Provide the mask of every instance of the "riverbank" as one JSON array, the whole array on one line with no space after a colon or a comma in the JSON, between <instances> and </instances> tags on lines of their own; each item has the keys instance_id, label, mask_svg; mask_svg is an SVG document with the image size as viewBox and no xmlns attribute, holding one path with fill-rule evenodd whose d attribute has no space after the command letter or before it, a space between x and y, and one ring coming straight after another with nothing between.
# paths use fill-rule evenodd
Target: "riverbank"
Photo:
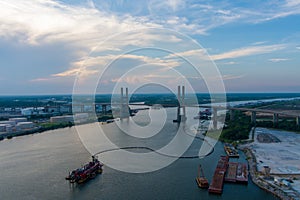
<instances>
[{"instance_id":1,"label":"riverbank","mask_svg":"<svg viewBox=\"0 0 300 200\"><path fill-rule=\"evenodd\" d=\"M271 130L263 128L257 128L254 132L254 139L252 143L241 145L238 147L246 154L249 165L249 169L252 180L256 185L282 199L300 199L300 188L299 171L300 173L299 164L299 150L300 136L296 133L277 130ZM273 141L262 141L258 139L257 135L262 136L268 136L270 135L277 139ZM267 166L271 170L270 175L266 175L263 168Z\"/></svg>"},{"instance_id":2,"label":"riverbank","mask_svg":"<svg viewBox=\"0 0 300 200\"><path fill-rule=\"evenodd\" d=\"M70 127L74 126L74 123L47 123L46 125L42 126L38 126L31 129L29 129L21 131L12 132L6 133L2 133L0 136L2 139L2 140L6 138L6 139L10 139L14 137L16 137L28 135L40 133L51 130L59 129L63 128Z\"/></svg>"},{"instance_id":3,"label":"riverbank","mask_svg":"<svg viewBox=\"0 0 300 200\"><path fill-rule=\"evenodd\" d=\"M74 122L57 123L53 123L49 122L50 123L43 123L39 124L35 127L34 128L21 131L9 132L10 133L4 132L5 133L0 133L0 141L4 139L12 139L10 138L21 136L34 134L41 133L46 131L59 129L69 127L73 127L75 124ZM98 117L98 122L103 124L109 121L110 124L111 120L114 120L112 115L105 115L103 116ZM94 123L94 120L88 120L84 122L76 122L76 126L77 125L85 124L90 123Z\"/></svg>"},{"instance_id":4,"label":"riverbank","mask_svg":"<svg viewBox=\"0 0 300 200\"><path fill-rule=\"evenodd\" d=\"M262 189L271 193L275 196L281 199L288 200L293 200L295 199L289 196L280 189L270 184L260 176L258 171L257 170L257 164L256 159L251 150L247 148L244 148L243 151L245 154L247 158L248 162L250 175L253 182L254 183L259 187Z\"/></svg>"}]
</instances>

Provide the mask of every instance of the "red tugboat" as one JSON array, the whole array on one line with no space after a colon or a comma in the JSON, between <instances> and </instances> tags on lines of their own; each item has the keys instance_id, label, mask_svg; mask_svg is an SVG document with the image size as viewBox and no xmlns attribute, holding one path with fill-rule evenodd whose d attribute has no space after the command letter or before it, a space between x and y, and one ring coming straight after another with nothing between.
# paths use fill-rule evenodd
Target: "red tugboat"
<instances>
[{"instance_id":1,"label":"red tugboat","mask_svg":"<svg viewBox=\"0 0 300 200\"><path fill-rule=\"evenodd\" d=\"M93 178L98 174L102 173L102 169L103 165L95 156L92 156L92 161L85 165L81 168L76 169L70 172L68 176L67 175L66 180L69 180L70 183L82 183L88 180Z\"/></svg>"}]
</instances>

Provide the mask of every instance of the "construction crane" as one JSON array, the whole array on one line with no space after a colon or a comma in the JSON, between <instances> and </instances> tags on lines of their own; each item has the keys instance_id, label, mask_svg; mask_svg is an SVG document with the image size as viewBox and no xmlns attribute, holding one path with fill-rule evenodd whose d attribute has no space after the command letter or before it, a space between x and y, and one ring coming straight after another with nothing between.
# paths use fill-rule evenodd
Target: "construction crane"
<instances>
[{"instance_id":1,"label":"construction crane","mask_svg":"<svg viewBox=\"0 0 300 200\"><path fill-rule=\"evenodd\" d=\"M208 180L205 178L203 170L200 164L198 167L198 176L196 177L196 181L199 188L208 188L209 186Z\"/></svg>"}]
</instances>

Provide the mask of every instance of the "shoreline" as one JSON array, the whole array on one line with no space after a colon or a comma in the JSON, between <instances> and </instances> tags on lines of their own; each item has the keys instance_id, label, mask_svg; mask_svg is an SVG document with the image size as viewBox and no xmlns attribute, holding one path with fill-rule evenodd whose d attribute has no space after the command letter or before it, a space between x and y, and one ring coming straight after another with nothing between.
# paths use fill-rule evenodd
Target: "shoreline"
<instances>
[{"instance_id":1,"label":"shoreline","mask_svg":"<svg viewBox=\"0 0 300 200\"><path fill-rule=\"evenodd\" d=\"M46 132L47 131L61 129L70 127L68 128L70 128L77 125L81 125L86 124L93 123L97 122L102 124L104 123L108 123L107 120L109 120L112 118L109 118L105 121L90 121L89 120L85 122L78 122L58 123L54 123L49 126L48 127L39 125L31 129L20 131L12 132L8 133L6 132L0 133L0 142L5 139L11 139L14 137L16 137L30 135ZM117 120L117 118L116 118L112 120Z\"/></svg>"},{"instance_id":2,"label":"shoreline","mask_svg":"<svg viewBox=\"0 0 300 200\"><path fill-rule=\"evenodd\" d=\"M246 156L248 163L250 176L253 183L262 189L273 194L275 196L280 199L289 200L294 200L294 198L290 196L279 188L280 187L275 187L260 177L258 176L259 172L257 169L257 163L256 158L251 149L250 149L246 147L241 149L244 153Z\"/></svg>"}]
</instances>

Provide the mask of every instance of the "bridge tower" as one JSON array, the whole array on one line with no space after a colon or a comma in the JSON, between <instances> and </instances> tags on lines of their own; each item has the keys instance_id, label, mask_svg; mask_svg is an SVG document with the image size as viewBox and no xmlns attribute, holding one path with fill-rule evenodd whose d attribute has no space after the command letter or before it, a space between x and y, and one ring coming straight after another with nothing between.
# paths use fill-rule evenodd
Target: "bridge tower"
<instances>
[{"instance_id":1,"label":"bridge tower","mask_svg":"<svg viewBox=\"0 0 300 200\"><path fill-rule=\"evenodd\" d=\"M107 106L108 105L104 104L102 106L102 114L105 115L107 114Z\"/></svg>"},{"instance_id":2,"label":"bridge tower","mask_svg":"<svg viewBox=\"0 0 300 200\"><path fill-rule=\"evenodd\" d=\"M256 111L252 111L251 114L251 122L252 124L256 124Z\"/></svg>"},{"instance_id":3,"label":"bridge tower","mask_svg":"<svg viewBox=\"0 0 300 200\"><path fill-rule=\"evenodd\" d=\"M274 113L273 116L273 126L276 127L278 123L279 120L278 119L279 114L278 113Z\"/></svg>"},{"instance_id":4,"label":"bridge tower","mask_svg":"<svg viewBox=\"0 0 300 200\"><path fill-rule=\"evenodd\" d=\"M179 123L183 121L183 122L186 121L186 113L185 100L184 102L185 96L185 86L180 87L179 85L178 88L178 92L177 97L179 104L177 108L177 119L172 121L175 122Z\"/></svg>"},{"instance_id":5,"label":"bridge tower","mask_svg":"<svg viewBox=\"0 0 300 200\"><path fill-rule=\"evenodd\" d=\"M125 96L124 93L123 86L121 89L120 104L120 119L127 118L129 118L130 115L129 110L128 92L128 88L125 89Z\"/></svg>"},{"instance_id":6,"label":"bridge tower","mask_svg":"<svg viewBox=\"0 0 300 200\"><path fill-rule=\"evenodd\" d=\"M213 128L215 131L218 127L218 110L215 106L213 109Z\"/></svg>"},{"instance_id":7,"label":"bridge tower","mask_svg":"<svg viewBox=\"0 0 300 200\"><path fill-rule=\"evenodd\" d=\"M229 110L230 114L229 112L230 119L232 122L235 118L235 112L232 108L231 110L229 106L229 108L230 112Z\"/></svg>"}]
</instances>

